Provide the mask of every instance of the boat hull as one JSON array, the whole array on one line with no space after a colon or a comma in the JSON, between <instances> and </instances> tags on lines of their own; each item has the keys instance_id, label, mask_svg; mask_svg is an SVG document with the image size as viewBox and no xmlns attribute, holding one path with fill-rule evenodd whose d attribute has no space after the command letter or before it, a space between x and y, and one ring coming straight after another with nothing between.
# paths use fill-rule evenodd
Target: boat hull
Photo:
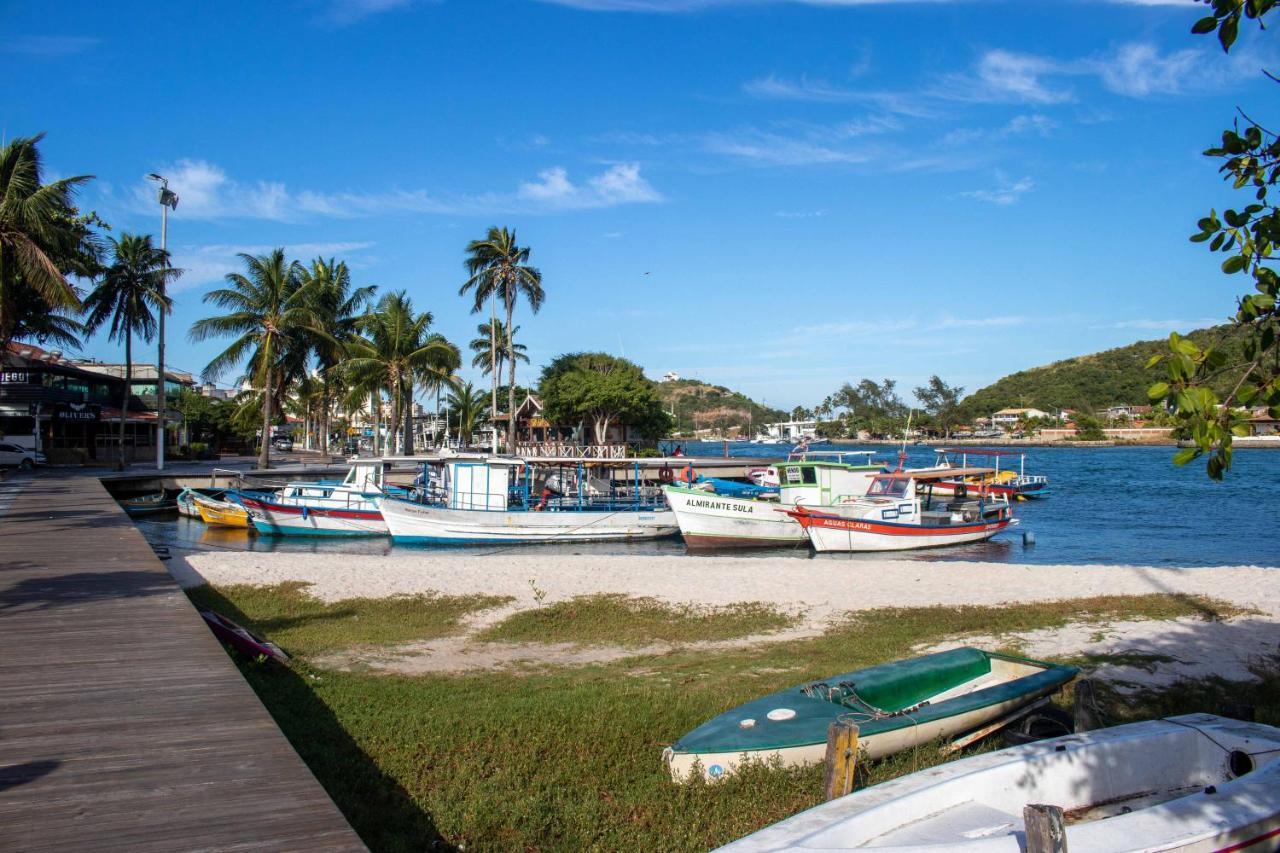
<instances>
[{"instance_id":1,"label":"boat hull","mask_svg":"<svg viewBox=\"0 0 1280 853\"><path fill-rule=\"evenodd\" d=\"M384 497L382 504L382 513L389 531L395 542L458 545L508 543L529 544L540 543L638 540L675 536L679 530L673 513L666 509L642 511L499 511L451 509Z\"/></svg>"},{"instance_id":2,"label":"boat hull","mask_svg":"<svg viewBox=\"0 0 1280 853\"><path fill-rule=\"evenodd\" d=\"M900 524L856 518L846 518L824 513L812 513L805 518L804 528L815 550L819 552L870 552L921 549L969 543L989 539L1009 527L1014 522L1010 517L984 522L939 526Z\"/></svg>"},{"instance_id":3,"label":"boat hull","mask_svg":"<svg viewBox=\"0 0 1280 853\"><path fill-rule=\"evenodd\" d=\"M776 501L765 501L717 495L701 490L666 485L663 490L687 546L691 549L793 547L807 543L808 538L799 523L781 511Z\"/></svg>"},{"instance_id":4,"label":"boat hull","mask_svg":"<svg viewBox=\"0 0 1280 853\"><path fill-rule=\"evenodd\" d=\"M192 502L200 519L208 525L241 528L247 529L252 527L247 509L229 501L214 501L201 498L197 498Z\"/></svg>"},{"instance_id":5,"label":"boat hull","mask_svg":"<svg viewBox=\"0 0 1280 853\"><path fill-rule=\"evenodd\" d=\"M1280 836L1280 729L1200 713L1092 731L970 757L867 788L801 813L721 848L732 853L785 850L836 850L957 851L973 853L1020 853L1024 848L1023 808L1030 803L1053 803L1068 812L1065 849L1096 851L1195 851L1276 850Z\"/></svg>"},{"instance_id":6,"label":"boat hull","mask_svg":"<svg viewBox=\"0 0 1280 853\"><path fill-rule=\"evenodd\" d=\"M284 505L242 495L238 499L249 512L250 521L258 532L266 535L354 537L359 536L384 536L389 532L380 510L317 507L306 505Z\"/></svg>"},{"instance_id":7,"label":"boat hull","mask_svg":"<svg viewBox=\"0 0 1280 853\"><path fill-rule=\"evenodd\" d=\"M1077 674L1074 668L987 654L978 649L964 648L837 675L812 685L802 685L757 699L725 712L688 733L663 754L673 780L680 782L700 774L711 780L733 772L745 762L780 762L785 766L800 766L824 761L828 727L838 717L851 716L860 721L859 749L871 758L879 758L942 737L950 737L976 729L1059 690ZM822 699L822 691L833 686L841 693L847 684L853 700ZM861 702L864 695L886 709L882 713ZM780 711L791 714L777 719L769 715Z\"/></svg>"}]
</instances>

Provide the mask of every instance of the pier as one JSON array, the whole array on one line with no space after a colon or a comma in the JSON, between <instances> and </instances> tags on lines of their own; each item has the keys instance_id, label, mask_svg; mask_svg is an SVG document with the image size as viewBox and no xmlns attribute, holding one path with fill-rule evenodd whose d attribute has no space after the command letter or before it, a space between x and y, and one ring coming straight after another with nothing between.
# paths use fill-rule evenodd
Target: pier
<instances>
[{"instance_id":1,"label":"pier","mask_svg":"<svg viewBox=\"0 0 1280 853\"><path fill-rule=\"evenodd\" d=\"M95 476L47 475L0 481L0 849L32 851L78 849L148 851L252 849L362 850L366 848L301 759L143 538Z\"/></svg>"}]
</instances>

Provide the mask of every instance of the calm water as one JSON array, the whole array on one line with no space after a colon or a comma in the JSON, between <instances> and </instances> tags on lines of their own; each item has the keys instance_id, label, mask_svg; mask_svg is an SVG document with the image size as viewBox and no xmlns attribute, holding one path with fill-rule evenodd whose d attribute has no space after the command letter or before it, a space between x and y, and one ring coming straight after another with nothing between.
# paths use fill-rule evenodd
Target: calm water
<instances>
[{"instance_id":1,"label":"calm water","mask_svg":"<svg viewBox=\"0 0 1280 853\"><path fill-rule=\"evenodd\" d=\"M1043 563L1090 563L1195 566L1247 564L1280 566L1280 451L1247 449L1236 451L1233 469L1224 483L1211 482L1198 462L1181 469L1172 466L1170 448L1034 448L1027 451L1027 472L1048 475L1053 493L1045 499L1015 504L1020 526L986 543L893 555L810 555L807 550L746 552L741 558L788 555L801 559L852 560L889 557L910 560L974 560ZM138 525L153 543L169 545L174 551L235 550L346 553L357 554L430 553L431 547L392 545L388 539L322 540L254 536L244 531L219 530L185 518L139 520ZM498 555L513 552L595 554L684 554L679 539L645 543L477 548L474 553ZM757 456L787 448L731 443L731 456ZM722 455L722 445L684 443L689 455ZM908 465L930 465L934 459L930 450L909 447ZM867 447L877 450L877 457L895 458L895 449ZM1024 547L1022 531L1034 532L1035 545Z\"/></svg>"}]
</instances>

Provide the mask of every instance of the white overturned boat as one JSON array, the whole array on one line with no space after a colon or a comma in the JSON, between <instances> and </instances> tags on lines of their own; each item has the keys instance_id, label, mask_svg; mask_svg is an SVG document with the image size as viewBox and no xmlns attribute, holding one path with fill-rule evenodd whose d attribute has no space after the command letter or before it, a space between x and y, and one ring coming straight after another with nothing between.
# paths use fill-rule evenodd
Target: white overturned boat
<instances>
[{"instance_id":1,"label":"white overturned boat","mask_svg":"<svg viewBox=\"0 0 1280 853\"><path fill-rule=\"evenodd\" d=\"M1278 849L1280 838L1280 729L1197 713L1072 735L963 759L868 788L801 813L720 849L733 852L822 850L955 851L962 853L1020 853L1025 847L1023 808L1029 804L1056 805L1065 810L1067 850L1094 853L1129 851L1257 851Z\"/></svg>"},{"instance_id":2,"label":"white overturned boat","mask_svg":"<svg viewBox=\"0 0 1280 853\"><path fill-rule=\"evenodd\" d=\"M640 485L638 468L633 474L632 484L616 486L609 480L589 473L587 461L565 466L510 457L484 456L460 456L428 461L419 485L410 499L382 498L381 515L396 542L462 545L473 544L613 541L647 539L676 535L678 528L673 513L663 505L660 491ZM605 474L608 462L595 465L597 473Z\"/></svg>"},{"instance_id":3,"label":"white overturned boat","mask_svg":"<svg viewBox=\"0 0 1280 853\"><path fill-rule=\"evenodd\" d=\"M810 452L771 467L761 479L763 484L776 483L777 493L752 497L742 497L715 493L713 484L670 485L663 487L667 502L674 513L687 546L693 548L783 547L801 545L809 540L804 528L779 508L799 506L822 506L850 501L865 495L874 475L883 472L881 464L871 462L871 452Z\"/></svg>"}]
</instances>

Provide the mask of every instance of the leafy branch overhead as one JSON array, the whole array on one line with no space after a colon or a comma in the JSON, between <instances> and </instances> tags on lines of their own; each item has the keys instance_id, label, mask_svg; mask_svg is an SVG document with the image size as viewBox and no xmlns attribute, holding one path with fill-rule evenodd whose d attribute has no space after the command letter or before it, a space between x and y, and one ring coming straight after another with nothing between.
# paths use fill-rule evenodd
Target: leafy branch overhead
<instances>
[{"instance_id":1,"label":"leafy branch overhead","mask_svg":"<svg viewBox=\"0 0 1280 853\"><path fill-rule=\"evenodd\" d=\"M1164 363L1167 379L1150 387L1149 398L1166 403L1193 444L1174 455L1176 464L1185 464L1207 453L1208 476L1219 480L1231 466L1233 436L1247 434L1248 407L1265 406L1272 417L1280 417L1280 351L1277 334L1277 297L1280 293L1280 277L1273 268L1273 254L1280 236L1280 211L1272 195L1280 178L1280 137L1242 112L1232 127L1222 132L1222 143L1203 152L1221 161L1219 170L1225 180L1250 200L1237 209L1213 210L1200 221L1191 242L1206 243L1210 252L1224 254L1220 270L1228 276L1247 276L1253 291L1239 297L1231 328L1245 333L1238 357L1216 340L1202 346L1175 333L1170 335L1168 352L1151 358L1149 367ZM1277 0L1204 0L1213 13L1197 21L1191 30L1198 34L1216 33L1224 51L1229 51L1237 38L1242 20L1256 22L1260 29ZM1238 377L1221 396L1213 386L1225 374Z\"/></svg>"}]
</instances>

